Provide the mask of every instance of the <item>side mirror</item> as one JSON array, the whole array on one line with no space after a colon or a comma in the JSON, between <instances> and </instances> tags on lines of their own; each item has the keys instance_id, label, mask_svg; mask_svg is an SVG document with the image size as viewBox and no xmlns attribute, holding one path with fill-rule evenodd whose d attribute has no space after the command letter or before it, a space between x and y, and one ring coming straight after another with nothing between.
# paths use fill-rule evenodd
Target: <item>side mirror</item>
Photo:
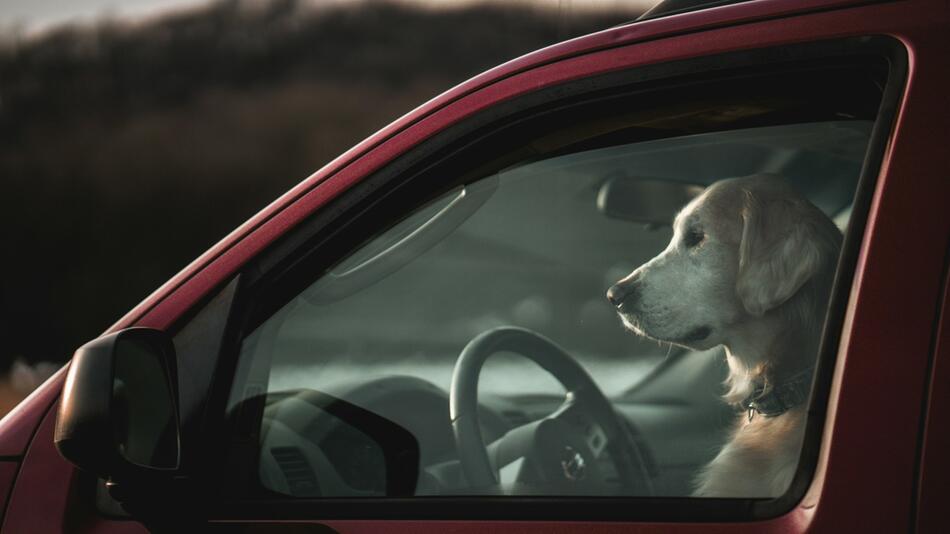
<instances>
[{"instance_id":1,"label":"side mirror","mask_svg":"<svg viewBox=\"0 0 950 534\"><path fill-rule=\"evenodd\" d=\"M145 328L132 328L98 338L76 350L71 361L58 410L54 441L61 455L76 466L107 480L114 497L117 489L126 490L171 481L178 472L180 461L180 432L175 351L169 335L161 331Z\"/></svg>"}]
</instances>

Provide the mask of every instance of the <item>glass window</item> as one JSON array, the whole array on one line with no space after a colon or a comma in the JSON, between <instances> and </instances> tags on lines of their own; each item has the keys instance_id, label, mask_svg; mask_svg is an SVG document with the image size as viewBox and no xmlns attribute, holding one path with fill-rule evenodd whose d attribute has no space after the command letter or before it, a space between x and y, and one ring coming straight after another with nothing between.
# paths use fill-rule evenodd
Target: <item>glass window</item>
<instances>
[{"instance_id":1,"label":"glass window","mask_svg":"<svg viewBox=\"0 0 950 534\"><path fill-rule=\"evenodd\" d=\"M571 123L567 140L558 132L539 134L531 144L547 149L477 176L468 177L381 231L325 271L313 273L305 286L245 334L228 414L235 423L235 465L248 470L248 490L276 498L465 495L587 495L773 497L783 494L795 473L816 356L830 290L876 111L874 101L861 113L829 104L819 112L791 113L781 99L759 95L742 104L734 97L598 119L596 129ZM871 100L852 97L848 105Z\"/></svg>"}]
</instances>

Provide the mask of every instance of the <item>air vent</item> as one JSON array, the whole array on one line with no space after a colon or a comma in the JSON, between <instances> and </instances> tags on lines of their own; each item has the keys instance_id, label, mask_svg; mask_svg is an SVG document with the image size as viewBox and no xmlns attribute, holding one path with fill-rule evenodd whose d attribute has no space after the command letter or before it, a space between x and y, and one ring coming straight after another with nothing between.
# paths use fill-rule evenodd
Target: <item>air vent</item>
<instances>
[{"instance_id":1,"label":"air vent","mask_svg":"<svg viewBox=\"0 0 950 534\"><path fill-rule=\"evenodd\" d=\"M269 450L285 477L291 495L298 497L314 497L320 495L319 485L311 467L301 450L296 447L274 447Z\"/></svg>"}]
</instances>

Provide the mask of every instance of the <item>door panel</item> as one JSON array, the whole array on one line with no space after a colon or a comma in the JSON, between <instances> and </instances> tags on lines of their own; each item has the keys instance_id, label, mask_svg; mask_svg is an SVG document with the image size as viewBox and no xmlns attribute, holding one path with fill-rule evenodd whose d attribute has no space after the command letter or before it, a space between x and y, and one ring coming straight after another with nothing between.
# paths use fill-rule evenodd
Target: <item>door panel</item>
<instances>
[{"instance_id":1,"label":"door panel","mask_svg":"<svg viewBox=\"0 0 950 534\"><path fill-rule=\"evenodd\" d=\"M109 534L144 534L148 532L140 523L128 520L114 521L99 515L93 505L93 496L81 492L77 479L82 476L78 470L62 458L54 446L53 437L56 420L56 403L54 403L38 429L23 460L4 518L2 531L15 533L22 532L48 533L65 532L83 532Z\"/></svg>"},{"instance_id":2,"label":"door panel","mask_svg":"<svg viewBox=\"0 0 950 534\"><path fill-rule=\"evenodd\" d=\"M920 481L918 491L917 528L922 533L937 533L946 530L948 519L945 504L950 491L950 418L950 284L945 282L944 298L937 335L929 387L929 397L927 405L927 416L923 434L922 453L919 468Z\"/></svg>"}]
</instances>

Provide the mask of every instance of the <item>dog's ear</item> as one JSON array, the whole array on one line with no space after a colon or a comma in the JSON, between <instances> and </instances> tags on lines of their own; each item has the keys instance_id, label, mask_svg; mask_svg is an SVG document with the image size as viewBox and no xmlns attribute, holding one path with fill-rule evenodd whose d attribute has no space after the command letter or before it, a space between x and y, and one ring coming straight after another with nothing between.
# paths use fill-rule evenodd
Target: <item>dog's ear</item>
<instances>
[{"instance_id":1,"label":"dog's ear","mask_svg":"<svg viewBox=\"0 0 950 534\"><path fill-rule=\"evenodd\" d=\"M821 252L817 240L817 230L809 221L806 207L797 199L774 199L764 202L747 190L742 213L743 228L739 250L739 266L736 291L745 309L752 315L759 316L783 303L795 294L819 270L821 263Z\"/></svg>"}]
</instances>

